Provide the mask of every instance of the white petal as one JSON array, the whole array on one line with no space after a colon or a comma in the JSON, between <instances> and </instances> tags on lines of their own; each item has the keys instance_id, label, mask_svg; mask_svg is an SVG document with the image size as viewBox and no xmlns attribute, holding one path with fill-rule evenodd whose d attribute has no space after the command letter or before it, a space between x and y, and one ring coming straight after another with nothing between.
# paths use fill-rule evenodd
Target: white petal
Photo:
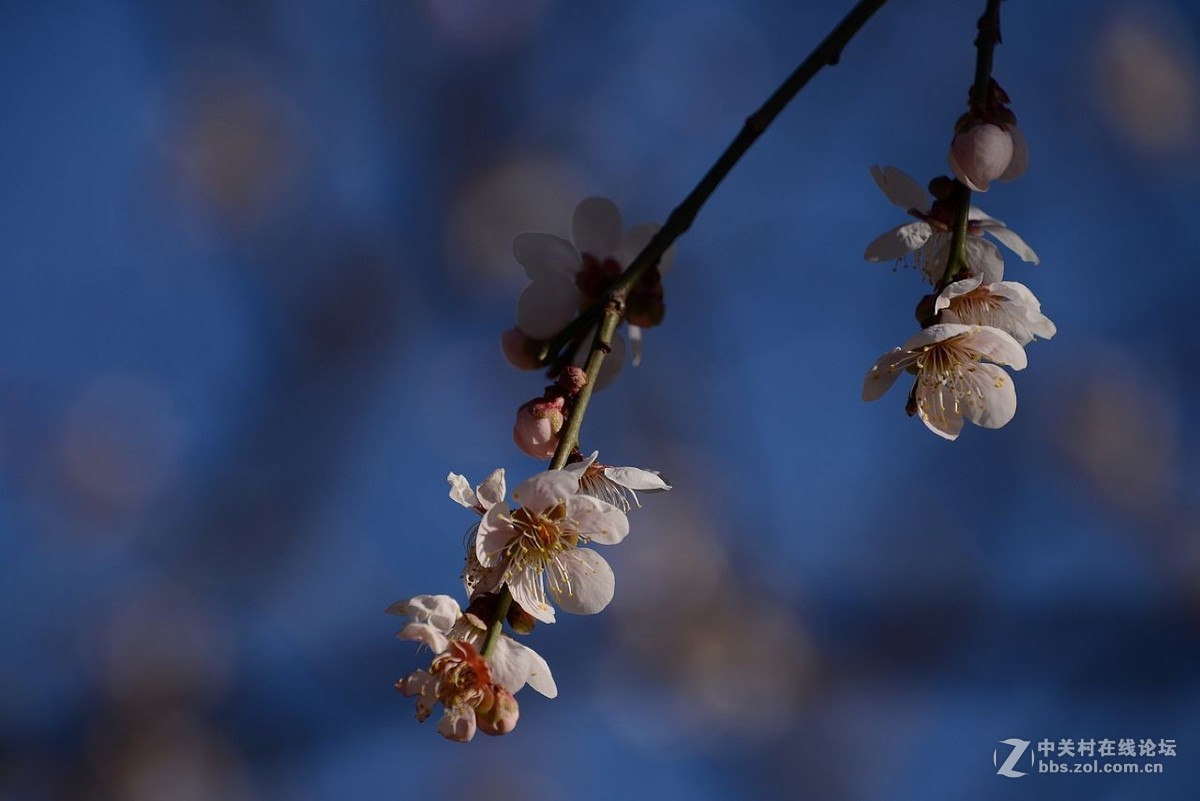
<instances>
[{"instance_id":1,"label":"white petal","mask_svg":"<svg viewBox=\"0 0 1200 801\"><path fill-rule=\"evenodd\" d=\"M1016 124L1004 126L1011 137L1013 147L1013 155L1004 173L999 176L998 180L1007 182L1020 177L1027 169L1029 158L1027 140Z\"/></svg>"},{"instance_id":2,"label":"white petal","mask_svg":"<svg viewBox=\"0 0 1200 801\"><path fill-rule=\"evenodd\" d=\"M594 451L589 457L580 461L568 464L563 470L575 476L577 482L581 481L588 468L598 459L598 451Z\"/></svg>"},{"instance_id":3,"label":"white petal","mask_svg":"<svg viewBox=\"0 0 1200 801\"><path fill-rule=\"evenodd\" d=\"M557 689L548 665L545 660L532 649L504 635L497 642L492 655L488 658L493 680L515 694L528 683L536 691L549 698L557 697Z\"/></svg>"},{"instance_id":4,"label":"white petal","mask_svg":"<svg viewBox=\"0 0 1200 801\"><path fill-rule=\"evenodd\" d=\"M575 316L579 310L580 292L573 282L554 279L547 279L534 282L527 286L518 299L516 319L517 327L528 337L538 340L549 339L565 327Z\"/></svg>"},{"instance_id":5,"label":"white petal","mask_svg":"<svg viewBox=\"0 0 1200 801\"><path fill-rule=\"evenodd\" d=\"M979 276L974 276L953 282L941 292L935 301L934 312L939 312L949 307L951 300L974 291L981 285L983 279Z\"/></svg>"},{"instance_id":6,"label":"white petal","mask_svg":"<svg viewBox=\"0 0 1200 801\"><path fill-rule=\"evenodd\" d=\"M516 531L505 518L509 511L504 504L496 504L490 508L481 521L477 530L474 543L476 556L481 566L488 568L497 566L501 561L502 552L507 545L516 535Z\"/></svg>"},{"instance_id":7,"label":"white petal","mask_svg":"<svg viewBox=\"0 0 1200 801\"><path fill-rule=\"evenodd\" d=\"M961 432L963 425L963 419L957 400L949 388L938 382L919 381L917 383L916 394L918 414L926 426L937 435L949 440L955 440Z\"/></svg>"},{"instance_id":8,"label":"white petal","mask_svg":"<svg viewBox=\"0 0 1200 801\"><path fill-rule=\"evenodd\" d=\"M447 475L447 480L451 487L449 494L450 498L466 508L474 509L478 505L478 500L474 491L465 477L452 472Z\"/></svg>"},{"instance_id":9,"label":"white petal","mask_svg":"<svg viewBox=\"0 0 1200 801\"><path fill-rule=\"evenodd\" d=\"M429 646L436 653L442 653L448 646L448 640L444 632L427 623L413 622L408 624L396 635L399 639L417 641Z\"/></svg>"},{"instance_id":10,"label":"white petal","mask_svg":"<svg viewBox=\"0 0 1200 801\"><path fill-rule=\"evenodd\" d=\"M949 149L948 160L948 164L955 177L973 191L978 192L987 192L987 186L980 187L975 185L965 174L955 157L953 147ZM953 437L946 437L951 439L956 438L957 434ZM938 430L931 427L931 430Z\"/></svg>"},{"instance_id":11,"label":"white petal","mask_svg":"<svg viewBox=\"0 0 1200 801\"><path fill-rule=\"evenodd\" d=\"M581 269L581 259L574 246L569 242L559 237L542 233L522 233L515 238L513 249L515 258L523 266L528 277L535 282L555 279L573 281L576 273Z\"/></svg>"},{"instance_id":12,"label":"white petal","mask_svg":"<svg viewBox=\"0 0 1200 801\"><path fill-rule=\"evenodd\" d=\"M512 499L535 515L563 503L575 495L578 490L579 479L567 471L556 469L542 472L526 480L514 490Z\"/></svg>"},{"instance_id":13,"label":"white petal","mask_svg":"<svg viewBox=\"0 0 1200 801\"><path fill-rule=\"evenodd\" d=\"M893 166L880 167L873 165L870 171L876 183L891 202L905 211L914 210L923 213L931 208L931 200L924 188L904 172Z\"/></svg>"},{"instance_id":14,"label":"white petal","mask_svg":"<svg viewBox=\"0 0 1200 801\"><path fill-rule=\"evenodd\" d=\"M542 623L551 624L555 622L555 611L547 602L542 579L542 571L529 568L511 578L508 584L510 593L514 601L526 612Z\"/></svg>"},{"instance_id":15,"label":"white petal","mask_svg":"<svg viewBox=\"0 0 1200 801\"><path fill-rule=\"evenodd\" d=\"M978 236L968 235L965 246L968 269L971 275L977 275L982 277L984 283L994 283L1002 280L1004 269L1003 259L997 247L990 242Z\"/></svg>"},{"instance_id":16,"label":"white petal","mask_svg":"<svg viewBox=\"0 0 1200 801\"><path fill-rule=\"evenodd\" d=\"M606 467L603 472L607 478L619 485L638 492L657 492L669 490L673 488L660 476L659 472L630 467Z\"/></svg>"},{"instance_id":17,"label":"white petal","mask_svg":"<svg viewBox=\"0 0 1200 801\"><path fill-rule=\"evenodd\" d=\"M623 268L630 266L636 257L649 243L653 236L661 227L654 223L643 223L630 228L624 235L614 257ZM674 247L670 246L663 254L658 264L659 275L664 277L668 274L673 266L674 256Z\"/></svg>"},{"instance_id":18,"label":"white petal","mask_svg":"<svg viewBox=\"0 0 1200 801\"><path fill-rule=\"evenodd\" d=\"M1002 225L998 226L986 225L984 230L1007 247L1020 258L1027 263L1040 264L1040 259L1030 246L1028 246L1020 236L1010 229Z\"/></svg>"},{"instance_id":19,"label":"white petal","mask_svg":"<svg viewBox=\"0 0 1200 801\"><path fill-rule=\"evenodd\" d=\"M506 492L505 473L503 468L499 468L491 473L479 487L477 496L479 504L485 511L504 500Z\"/></svg>"},{"instance_id":20,"label":"white petal","mask_svg":"<svg viewBox=\"0 0 1200 801\"><path fill-rule=\"evenodd\" d=\"M415 622L430 623L442 631L448 631L461 615L461 610L457 602L449 595L419 595L393 604L388 608L387 613L409 616Z\"/></svg>"},{"instance_id":21,"label":"white petal","mask_svg":"<svg viewBox=\"0 0 1200 801\"><path fill-rule=\"evenodd\" d=\"M999 428L1008 423L1014 416L1017 402L1012 378L1000 367L992 364L980 363L971 366L964 375L976 391L972 400L964 404L962 411L965 417L978 426L992 429Z\"/></svg>"},{"instance_id":22,"label":"white petal","mask_svg":"<svg viewBox=\"0 0 1200 801\"><path fill-rule=\"evenodd\" d=\"M445 738L458 742L469 742L475 735L477 728L476 717L474 709L470 707L455 707L446 709L444 714L437 727L438 732Z\"/></svg>"},{"instance_id":23,"label":"white petal","mask_svg":"<svg viewBox=\"0 0 1200 801\"><path fill-rule=\"evenodd\" d=\"M529 670L526 678L530 687L544 696L552 699L557 697L558 691L547 661L532 649L517 643L518 647L524 648L528 655L527 660Z\"/></svg>"},{"instance_id":24,"label":"white petal","mask_svg":"<svg viewBox=\"0 0 1200 801\"><path fill-rule=\"evenodd\" d=\"M642 357L642 329L638 326L630 324L628 327L628 335L630 346L632 353L632 364L635 368L640 365Z\"/></svg>"},{"instance_id":25,"label":"white petal","mask_svg":"<svg viewBox=\"0 0 1200 801\"><path fill-rule=\"evenodd\" d=\"M1009 366L1016 370L1024 369L1027 365L1027 355L1021 345L1009 334L997 328L986 326L971 326L971 333L962 343L964 348L975 352L995 363Z\"/></svg>"},{"instance_id":26,"label":"white petal","mask_svg":"<svg viewBox=\"0 0 1200 801\"><path fill-rule=\"evenodd\" d=\"M578 494L570 498L567 504L568 518L576 524L578 533L598 543L607 545L616 544L622 541L629 533L628 519L620 509L610 503L588 495Z\"/></svg>"},{"instance_id":27,"label":"white petal","mask_svg":"<svg viewBox=\"0 0 1200 801\"><path fill-rule=\"evenodd\" d=\"M594 614L603 610L610 602L614 594L615 578L609 564L594 550L583 548L566 551L558 555L548 569L549 589L554 600L563 611L574 614Z\"/></svg>"},{"instance_id":28,"label":"white petal","mask_svg":"<svg viewBox=\"0 0 1200 801\"><path fill-rule=\"evenodd\" d=\"M973 327L968 325L948 323L939 323L922 329L908 339L901 348L905 351L917 351L928 345L944 341L956 336L971 333Z\"/></svg>"},{"instance_id":29,"label":"white petal","mask_svg":"<svg viewBox=\"0 0 1200 801\"><path fill-rule=\"evenodd\" d=\"M574 242L580 253L603 259L613 255L621 244L623 225L620 211L610 199L599 197L590 197L581 202L576 208L573 217L572 229Z\"/></svg>"},{"instance_id":30,"label":"white petal","mask_svg":"<svg viewBox=\"0 0 1200 801\"><path fill-rule=\"evenodd\" d=\"M871 242L864 253L864 258L871 262L885 262L901 259L924 245L932 233L932 228L926 221L917 221L903 224L884 233Z\"/></svg>"},{"instance_id":31,"label":"white petal","mask_svg":"<svg viewBox=\"0 0 1200 801\"><path fill-rule=\"evenodd\" d=\"M899 348L895 348L878 359L867 372L862 391L862 399L869 402L878 399L890 389L907 365L913 361L915 357Z\"/></svg>"}]
</instances>

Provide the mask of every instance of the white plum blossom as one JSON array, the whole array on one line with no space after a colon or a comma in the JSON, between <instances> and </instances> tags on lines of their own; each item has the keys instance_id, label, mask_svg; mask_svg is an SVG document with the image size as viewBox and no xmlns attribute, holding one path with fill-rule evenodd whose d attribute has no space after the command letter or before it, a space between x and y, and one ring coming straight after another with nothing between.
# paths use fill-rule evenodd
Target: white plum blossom
<instances>
[{"instance_id":1,"label":"white plum blossom","mask_svg":"<svg viewBox=\"0 0 1200 801\"><path fill-rule=\"evenodd\" d=\"M461 505L474 511L482 517L494 505L503 501L506 495L505 473L502 467L491 473L474 491L464 476L452 472L446 477L450 485L450 497ZM469 599L473 599L479 594L497 588L501 577L501 571L495 567L487 568L480 564L476 555L475 540L477 525L472 527L466 558L466 562L461 578Z\"/></svg>"},{"instance_id":2,"label":"white plum blossom","mask_svg":"<svg viewBox=\"0 0 1200 801\"><path fill-rule=\"evenodd\" d=\"M944 204L932 202L928 193L912 178L898 168L871 166L871 173L878 186L892 203L916 218L915 222L902 224L884 233L870 243L865 252L865 260L872 262L900 261L920 269L931 283L936 285L943 277L948 259L954 221L952 208ZM969 275L979 276L990 284L1003 279L1003 259L997 247L982 236L988 234L1006 246L1024 261L1037 264L1039 260L1035 252L1014 232L1003 223L975 207L970 207L968 219L968 235L965 247Z\"/></svg>"},{"instance_id":3,"label":"white plum blossom","mask_svg":"<svg viewBox=\"0 0 1200 801\"><path fill-rule=\"evenodd\" d=\"M590 197L581 202L574 210L571 241L546 233L523 233L514 240L514 255L532 282L518 299L516 329L524 339L509 332L502 338L505 354L516 367L529 367L530 343L548 340L570 323L579 312L595 302L647 244L660 226L653 224L643 224L624 230L620 211L612 201L599 197ZM624 341L619 333L613 337L612 351L602 367L596 388L609 384L620 370L624 356ZM628 326L635 366L640 360L641 328L631 314ZM657 267L659 276L665 276L673 264L673 249L667 249ZM592 341L589 336L584 338L576 359L581 364Z\"/></svg>"},{"instance_id":4,"label":"white plum blossom","mask_svg":"<svg viewBox=\"0 0 1200 801\"><path fill-rule=\"evenodd\" d=\"M444 595L420 595L393 603L386 612L410 619L396 636L429 646L434 653L429 670L416 670L396 683L397 689L407 696L417 696L417 721L427 720L439 702L445 711L438 727L439 733L451 740L467 743L479 729L488 734L507 734L515 725L520 711L513 696L527 684L547 698L556 698L557 688L546 661L531 649L502 634L487 658L479 654L487 632L485 624L472 614L464 614L454 599Z\"/></svg>"},{"instance_id":5,"label":"white plum blossom","mask_svg":"<svg viewBox=\"0 0 1200 801\"><path fill-rule=\"evenodd\" d=\"M934 313L941 312L941 322L990 326L1009 333L1020 345L1026 345L1037 338L1050 339L1056 332L1056 325L1041 312L1040 302L1025 285L1012 281L984 284L978 275L950 283L935 300Z\"/></svg>"},{"instance_id":6,"label":"white plum blossom","mask_svg":"<svg viewBox=\"0 0 1200 801\"><path fill-rule=\"evenodd\" d=\"M637 492L654 493L668 490L672 487L655 471L631 467L616 467L597 463L598 450L585 460L569 464L564 469L577 477L580 483L580 491L614 505L626 513L634 506L640 508L641 504L637 496Z\"/></svg>"},{"instance_id":7,"label":"white plum blossom","mask_svg":"<svg viewBox=\"0 0 1200 801\"><path fill-rule=\"evenodd\" d=\"M954 323L941 323L927 327L913 336L902 346L880 357L867 373L863 388L863 400L877 400L892 386L902 371L913 371L916 376L911 398L910 414L916 412L930 430L944 438L954 441L962 430L964 418L981 427L998 428L1008 423L1016 411L1016 396L1012 380L999 365L1006 365L1015 370L1023 370L1027 363L1025 351L1012 336L998 328Z\"/></svg>"},{"instance_id":8,"label":"white plum blossom","mask_svg":"<svg viewBox=\"0 0 1200 801\"><path fill-rule=\"evenodd\" d=\"M614 576L607 562L595 551L581 546L589 542L608 545L621 542L628 533L628 520L621 508L582 492L578 476L563 470L549 470L524 481L513 493L513 500L521 505L514 510L503 503L495 503L485 513L475 536L475 556L483 569L499 571L492 586L478 585L477 590L490 593L506 583L514 601L535 619L549 624L555 621L554 609L547 603L546 586L559 607L572 614L594 614L604 609L614 596Z\"/></svg>"}]
</instances>

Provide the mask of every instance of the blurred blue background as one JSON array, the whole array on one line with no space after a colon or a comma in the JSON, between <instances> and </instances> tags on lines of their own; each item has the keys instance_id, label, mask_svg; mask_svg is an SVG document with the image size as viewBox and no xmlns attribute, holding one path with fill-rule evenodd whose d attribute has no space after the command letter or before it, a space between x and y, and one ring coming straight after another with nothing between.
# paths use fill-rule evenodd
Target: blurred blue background
<instances>
[{"instance_id":1,"label":"blurred blue background","mask_svg":"<svg viewBox=\"0 0 1200 801\"><path fill-rule=\"evenodd\" d=\"M1009 427L942 442L903 414L903 388L870 406L858 399L865 368L912 333L920 276L862 261L865 244L904 217L872 185L869 164L895 164L923 181L945 170L946 148L973 73L973 27L983 2L892 1L776 122L678 243L665 325L648 333L645 362L595 399L583 437L607 462L661 468L677 488L634 515L632 536L609 556L619 588L608 613L540 628L529 640L556 670L558 700L525 692L516 733L463 746L444 741L391 686L423 660L381 610L412 593L459 592L463 534L475 518L445 498L451 469L478 481L499 465L516 481L541 468L511 445L512 414L545 383L502 362L497 343L526 279L511 257L511 237L525 229L566 233L574 204L589 193L614 197L631 223L665 218L762 100L849 8L849 2L302 2L6 2L0 21L0 270L0 601L7 644L0 651L0 798L144 801L493 798L1186 799L1200 786L1200 481L1196 315L1200 242L1200 5L1166 1L1007 2L996 70L1032 147L1028 175L979 199L1041 253L1040 268L1008 258L1008 277L1029 283L1060 330L1015 378L1021 408ZM1175 738L1179 750L1160 776L995 776L993 749L1012 738Z\"/></svg>"}]
</instances>

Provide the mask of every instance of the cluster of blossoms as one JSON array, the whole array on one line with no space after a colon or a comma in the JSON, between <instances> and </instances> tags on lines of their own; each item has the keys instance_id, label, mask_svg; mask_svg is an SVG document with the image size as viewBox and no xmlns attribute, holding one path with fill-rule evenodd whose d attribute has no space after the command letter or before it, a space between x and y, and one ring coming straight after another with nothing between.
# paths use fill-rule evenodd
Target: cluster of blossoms
<instances>
[{"instance_id":1,"label":"cluster of blossoms","mask_svg":"<svg viewBox=\"0 0 1200 801\"><path fill-rule=\"evenodd\" d=\"M1057 328L1041 311L1039 301L1025 285L1004 279L1004 262L999 248L984 236L990 236L1027 263L1040 263L1035 251L1002 222L969 205L970 191L986 192L992 180L1010 181L1024 172L1028 161L1027 147L1003 90L992 80L986 101L959 119L948 160L955 177L939 176L930 181L928 194L915 180L894 167L871 167L874 180L889 200L916 219L885 232L867 247L865 257L869 262L900 262L918 268L934 288L916 308L922 328L901 346L880 357L867 373L863 389L864 401L879 399L905 370L915 376L907 406L908 415L916 414L936 434L952 441L960 434L965 419L984 428L1000 428L1011 420L1016 410L1015 388L1004 366L1020 371L1028 364L1024 347L1037 338L1050 339ZM959 260L953 252L956 218L967 204L966 235Z\"/></svg>"},{"instance_id":2,"label":"cluster of blossoms","mask_svg":"<svg viewBox=\"0 0 1200 801\"><path fill-rule=\"evenodd\" d=\"M417 696L417 720L426 720L440 703L444 713L437 730L448 739L466 743L479 731L496 736L513 730L520 714L515 694L527 684L548 698L558 693L546 660L502 631L505 622L514 634L529 634L538 623L554 624L557 610L585 616L603 611L614 597L615 577L606 559L589 545L616 545L629 534L628 511L640 505L638 493L671 489L656 471L599 464L597 452L584 459L575 446L562 469L548 469L518 484L509 504L504 469L497 469L475 488L461 475L449 473L450 498L480 517L471 530L462 580L469 602L464 612L450 596L418 596L395 603L387 610L409 620L397 636L428 646L434 653L428 668L412 672L395 686L406 696ZM516 240L514 251L533 281L518 302L518 327L501 338L506 354L517 367L537 367L540 348L608 290L657 229L642 225L622 234L620 214L610 201L593 197L580 204L574 215L574 244L546 234L524 234ZM519 407L513 438L524 453L539 459L551 458L560 447L559 433L590 377L576 365L550 365L555 380L540 397ZM627 296L626 318L637 358L640 329L662 320L661 272L652 268Z\"/></svg>"}]
</instances>

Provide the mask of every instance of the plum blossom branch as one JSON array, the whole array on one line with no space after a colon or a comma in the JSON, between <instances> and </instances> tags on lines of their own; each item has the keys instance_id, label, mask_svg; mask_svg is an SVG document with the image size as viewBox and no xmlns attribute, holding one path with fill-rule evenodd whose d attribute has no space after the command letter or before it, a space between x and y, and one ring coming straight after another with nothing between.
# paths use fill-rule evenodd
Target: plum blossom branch
<instances>
[{"instance_id":1,"label":"plum blossom branch","mask_svg":"<svg viewBox=\"0 0 1200 801\"><path fill-rule=\"evenodd\" d=\"M991 93L992 75L995 48L1001 42L1000 21L1000 5L1002 0L987 0L986 7L977 24L978 32L975 42L977 50L975 77L970 93L971 111L981 112L987 104ZM953 282L959 274L967 268L966 244L968 233L968 218L970 209L971 189L961 181L957 181L954 190L953 202L957 204L950 248L950 254L945 273L935 289L935 294Z\"/></svg>"},{"instance_id":2,"label":"plum blossom branch","mask_svg":"<svg viewBox=\"0 0 1200 801\"><path fill-rule=\"evenodd\" d=\"M826 37L776 90L757 111L747 118L740 132L689 194L670 214L667 220L609 290L608 295L585 310L543 345L537 356L542 365L554 361L560 352L580 335L590 329L612 304L621 305L629 292L649 269L656 265L673 242L688 230L702 207L727 175L784 108L824 66L836 66L844 48L858 31L887 0L860 0Z\"/></svg>"}]
</instances>

